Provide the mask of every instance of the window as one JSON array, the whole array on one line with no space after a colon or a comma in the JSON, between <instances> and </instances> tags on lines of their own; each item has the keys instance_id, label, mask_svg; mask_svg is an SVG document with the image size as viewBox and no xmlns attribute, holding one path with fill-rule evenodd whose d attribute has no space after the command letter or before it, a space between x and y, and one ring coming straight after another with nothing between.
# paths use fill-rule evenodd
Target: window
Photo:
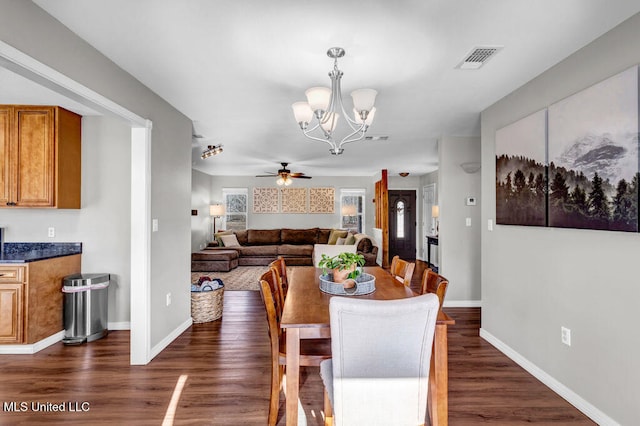
<instances>
[{"instance_id":1,"label":"window","mask_svg":"<svg viewBox=\"0 0 640 426\"><path fill-rule=\"evenodd\" d=\"M396 204L396 239L403 239L405 236L404 232L405 228L404 217L405 205L404 201L399 200Z\"/></svg>"},{"instance_id":2,"label":"window","mask_svg":"<svg viewBox=\"0 0 640 426\"><path fill-rule=\"evenodd\" d=\"M365 211L364 207L365 193L365 189L343 189L341 192L341 226L343 229L347 229L354 233L363 233L365 228L364 218Z\"/></svg>"},{"instance_id":3,"label":"window","mask_svg":"<svg viewBox=\"0 0 640 426\"><path fill-rule=\"evenodd\" d=\"M222 227L226 230L243 230L247 229L247 224L248 188L223 188L223 200L225 207L225 215L223 218Z\"/></svg>"}]
</instances>

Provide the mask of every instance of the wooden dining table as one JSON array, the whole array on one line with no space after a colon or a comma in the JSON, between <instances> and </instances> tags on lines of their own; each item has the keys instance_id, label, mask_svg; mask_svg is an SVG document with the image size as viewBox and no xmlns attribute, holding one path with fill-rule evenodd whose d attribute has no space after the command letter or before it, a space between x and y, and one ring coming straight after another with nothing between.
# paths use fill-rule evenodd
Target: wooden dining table
<instances>
[{"instance_id":1,"label":"wooden dining table","mask_svg":"<svg viewBox=\"0 0 640 426\"><path fill-rule=\"evenodd\" d=\"M416 295L411 289L395 279L389 272L377 266L365 267L363 271L376 277L375 292L366 295L352 296L335 296L322 292L319 287L319 277L322 273L322 269L310 266L292 268L288 274L288 288L280 327L286 330L286 426L297 425L300 370L300 339L330 338L330 327L329 304L331 297L353 297L378 300L391 300L412 297ZM440 309L437 319L430 372L428 409L431 426L446 426L448 422L448 366L447 327L456 322Z\"/></svg>"}]
</instances>

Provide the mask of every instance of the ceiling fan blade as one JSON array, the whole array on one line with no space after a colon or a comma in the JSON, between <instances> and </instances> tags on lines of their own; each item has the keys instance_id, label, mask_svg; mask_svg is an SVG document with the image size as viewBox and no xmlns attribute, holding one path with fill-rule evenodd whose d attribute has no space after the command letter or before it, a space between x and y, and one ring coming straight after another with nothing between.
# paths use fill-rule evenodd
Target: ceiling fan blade
<instances>
[{"instance_id":1,"label":"ceiling fan blade","mask_svg":"<svg viewBox=\"0 0 640 426\"><path fill-rule=\"evenodd\" d=\"M311 176L299 175L290 175L291 178L296 178L309 179L313 178Z\"/></svg>"},{"instance_id":2,"label":"ceiling fan blade","mask_svg":"<svg viewBox=\"0 0 640 426\"><path fill-rule=\"evenodd\" d=\"M264 175L257 175L254 177L276 177L279 175L277 174L268 174Z\"/></svg>"},{"instance_id":3,"label":"ceiling fan blade","mask_svg":"<svg viewBox=\"0 0 640 426\"><path fill-rule=\"evenodd\" d=\"M290 173L290 176L294 177L295 176L297 177L305 175L303 174L305 173L297 172L295 173Z\"/></svg>"}]
</instances>

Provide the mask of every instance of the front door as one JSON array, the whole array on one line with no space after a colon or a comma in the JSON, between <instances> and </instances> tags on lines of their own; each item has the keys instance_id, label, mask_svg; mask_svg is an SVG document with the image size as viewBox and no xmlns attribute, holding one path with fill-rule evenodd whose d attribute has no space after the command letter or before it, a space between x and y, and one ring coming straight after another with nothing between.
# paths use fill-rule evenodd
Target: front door
<instances>
[{"instance_id":1,"label":"front door","mask_svg":"<svg viewBox=\"0 0 640 426\"><path fill-rule=\"evenodd\" d=\"M397 255L403 259L416 259L416 190L389 190L389 255L390 259Z\"/></svg>"}]
</instances>

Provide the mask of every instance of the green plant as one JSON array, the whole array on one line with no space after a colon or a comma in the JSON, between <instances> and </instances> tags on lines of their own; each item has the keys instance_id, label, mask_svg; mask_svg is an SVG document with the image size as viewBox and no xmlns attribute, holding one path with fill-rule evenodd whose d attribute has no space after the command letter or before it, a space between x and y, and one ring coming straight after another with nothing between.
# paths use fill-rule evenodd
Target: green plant
<instances>
[{"instance_id":1,"label":"green plant","mask_svg":"<svg viewBox=\"0 0 640 426\"><path fill-rule=\"evenodd\" d=\"M355 268L354 270L350 272L347 278L354 279L361 273L357 266L364 266L365 262L364 256L360 254L343 252L335 256L331 257L323 253L319 262L319 267L323 268L323 274L326 274L327 269L343 271Z\"/></svg>"}]
</instances>

